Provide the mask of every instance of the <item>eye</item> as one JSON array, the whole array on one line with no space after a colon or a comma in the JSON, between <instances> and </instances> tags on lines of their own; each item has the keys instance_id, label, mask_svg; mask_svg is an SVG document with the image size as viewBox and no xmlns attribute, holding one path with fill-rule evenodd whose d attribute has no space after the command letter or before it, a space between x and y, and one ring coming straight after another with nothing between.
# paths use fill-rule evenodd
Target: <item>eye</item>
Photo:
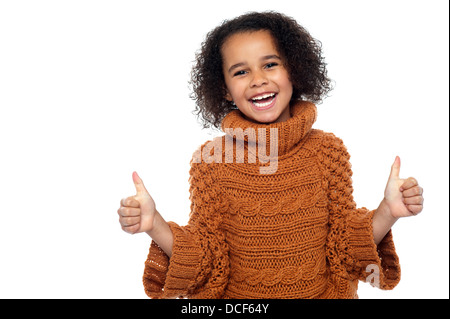
<instances>
[{"instance_id":1,"label":"eye","mask_svg":"<svg viewBox=\"0 0 450 319\"><path fill-rule=\"evenodd\" d=\"M274 62L269 62L271 63L267 63L265 66L265 68L272 68L278 65L278 63Z\"/></svg>"},{"instance_id":2,"label":"eye","mask_svg":"<svg viewBox=\"0 0 450 319\"><path fill-rule=\"evenodd\" d=\"M233 76L238 76L246 74L246 71L242 70L235 72Z\"/></svg>"}]
</instances>

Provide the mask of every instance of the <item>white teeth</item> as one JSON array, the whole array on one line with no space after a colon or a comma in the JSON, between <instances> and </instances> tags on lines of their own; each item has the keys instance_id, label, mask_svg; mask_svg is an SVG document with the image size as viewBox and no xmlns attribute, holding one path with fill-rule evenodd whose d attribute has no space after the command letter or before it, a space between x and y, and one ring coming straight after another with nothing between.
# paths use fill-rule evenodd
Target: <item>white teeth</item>
<instances>
[{"instance_id":1,"label":"white teeth","mask_svg":"<svg viewBox=\"0 0 450 319\"><path fill-rule=\"evenodd\" d=\"M252 101L253 105L259 108L261 108L265 107L269 105L273 102L273 99L267 102L263 103L258 103L257 101L271 97L274 97L275 95L275 93L269 93L253 98L252 97Z\"/></svg>"},{"instance_id":2,"label":"white teeth","mask_svg":"<svg viewBox=\"0 0 450 319\"><path fill-rule=\"evenodd\" d=\"M265 107L271 104L273 102L271 101L264 103L259 103L253 102L253 103L255 106L260 108Z\"/></svg>"},{"instance_id":3,"label":"white teeth","mask_svg":"<svg viewBox=\"0 0 450 319\"><path fill-rule=\"evenodd\" d=\"M258 96L254 98L251 99L254 101L260 100L270 97L272 97L276 94L274 93L270 93L266 94L263 95L259 96Z\"/></svg>"}]
</instances>

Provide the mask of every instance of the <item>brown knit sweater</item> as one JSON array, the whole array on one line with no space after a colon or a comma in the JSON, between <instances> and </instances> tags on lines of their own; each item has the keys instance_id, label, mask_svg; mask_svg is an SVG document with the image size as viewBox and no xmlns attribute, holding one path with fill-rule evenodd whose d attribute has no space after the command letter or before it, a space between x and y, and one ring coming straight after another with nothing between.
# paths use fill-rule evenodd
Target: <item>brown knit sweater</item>
<instances>
[{"instance_id":1,"label":"brown knit sweater","mask_svg":"<svg viewBox=\"0 0 450 319\"><path fill-rule=\"evenodd\" d=\"M400 281L400 267L390 231L378 246L374 243L372 225L373 211L363 208L357 208L352 196L352 173L349 161L349 155L341 140L333 135L312 128L316 115L316 106L307 102L301 102L291 108L291 118L285 122L265 125L254 123L245 119L239 111L233 111L223 119L222 128L264 129L276 128L278 133L278 158L276 171L270 174L262 174L259 167L270 164L259 161L249 161L248 137L244 136L245 155L243 163L238 163L235 156L226 160L225 147L215 162L202 160L200 155L207 143L194 155L190 172L191 213L188 225L182 227L174 223L169 223L174 237L173 253L171 259L152 241L145 267L143 279L146 294L153 298L357 298L358 279L364 281L368 278L382 289L392 289ZM232 136L235 142L240 137ZM211 148L211 155L217 148ZM225 146L225 137L221 139Z\"/></svg>"}]
</instances>

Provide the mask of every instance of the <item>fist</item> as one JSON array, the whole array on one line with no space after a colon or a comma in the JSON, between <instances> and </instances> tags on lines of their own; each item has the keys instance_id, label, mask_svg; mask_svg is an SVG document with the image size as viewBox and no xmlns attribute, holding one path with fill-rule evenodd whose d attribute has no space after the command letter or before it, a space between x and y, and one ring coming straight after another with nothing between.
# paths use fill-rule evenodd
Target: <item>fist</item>
<instances>
[{"instance_id":1,"label":"fist","mask_svg":"<svg viewBox=\"0 0 450 319\"><path fill-rule=\"evenodd\" d=\"M117 211L119 215L119 221L123 230L128 233L133 234L135 233L151 231L154 225L154 219L156 211L155 203L154 201L145 187L141 179L136 172L133 172L132 176L136 191L136 195L122 199L120 203L120 207Z\"/></svg>"},{"instance_id":2,"label":"fist","mask_svg":"<svg viewBox=\"0 0 450 319\"><path fill-rule=\"evenodd\" d=\"M389 208L391 216L396 218L417 215L422 211L424 198L423 197L423 189L419 185L416 179L412 177L406 179L402 179L399 177L400 167L400 158L397 156L391 168L391 171L385 191L385 201Z\"/></svg>"}]
</instances>

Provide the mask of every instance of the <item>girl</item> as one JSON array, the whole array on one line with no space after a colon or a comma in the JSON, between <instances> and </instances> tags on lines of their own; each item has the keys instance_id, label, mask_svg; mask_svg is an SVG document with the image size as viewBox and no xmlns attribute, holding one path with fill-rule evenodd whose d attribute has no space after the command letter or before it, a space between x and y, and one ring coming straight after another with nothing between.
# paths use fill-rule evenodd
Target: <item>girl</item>
<instances>
[{"instance_id":1,"label":"girl","mask_svg":"<svg viewBox=\"0 0 450 319\"><path fill-rule=\"evenodd\" d=\"M166 222L156 209L155 203L137 174L132 173L137 194L122 200L118 211L122 230L131 233L145 232L153 239L145 266L143 281L146 293L152 298L356 298L358 280L367 281L383 289L392 289L400 281L400 268L390 228L399 218L418 214L422 211L423 191L414 178L403 179L399 177L400 161L398 157L394 160L382 202L375 211L357 207L353 200L349 155L342 141L335 135L311 128L317 116L314 103L320 102L331 88L322 56L320 44L292 19L279 13L267 12L246 14L224 23L208 34L192 72L192 81L197 114L202 118L205 126L221 127L226 135L205 144L194 154L190 171L191 214L187 226ZM260 169L270 165L268 158L276 162L275 168L269 171Z\"/></svg>"}]
</instances>

